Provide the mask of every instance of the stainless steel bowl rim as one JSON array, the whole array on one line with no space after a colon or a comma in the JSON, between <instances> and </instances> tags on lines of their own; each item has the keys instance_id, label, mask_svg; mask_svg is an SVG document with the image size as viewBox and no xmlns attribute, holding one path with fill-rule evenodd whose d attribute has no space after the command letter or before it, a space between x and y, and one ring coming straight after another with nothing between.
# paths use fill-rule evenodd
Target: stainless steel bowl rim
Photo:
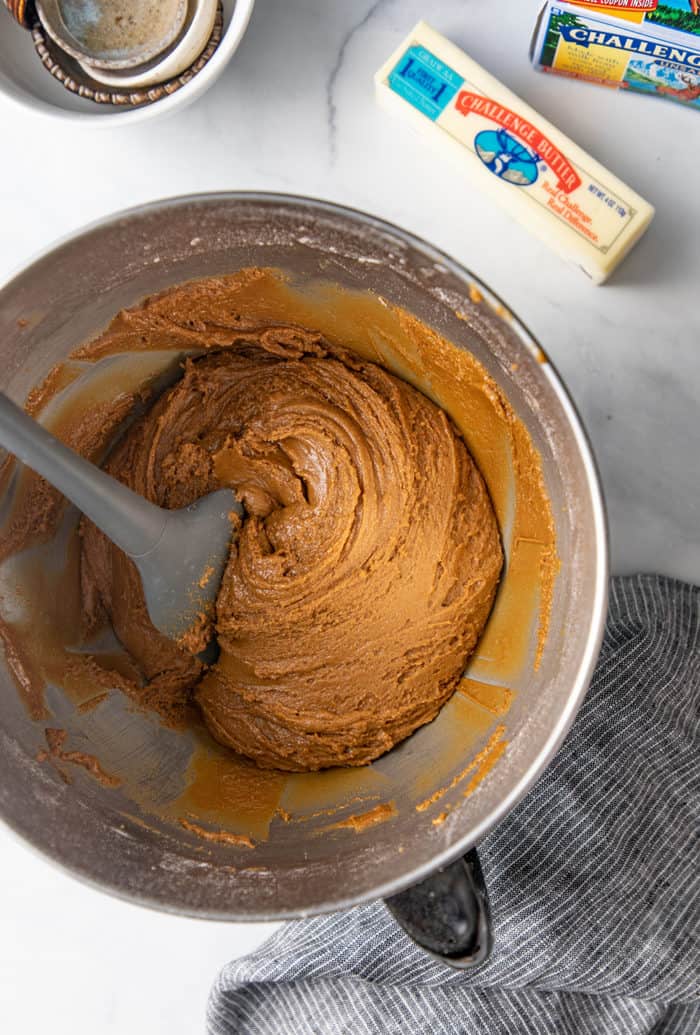
<instances>
[{"instance_id":1,"label":"stainless steel bowl rim","mask_svg":"<svg viewBox=\"0 0 700 1035\"><path fill-rule=\"evenodd\" d=\"M542 369L566 415L584 466L593 515L595 537L598 545L595 569L591 574L595 587L588 634L575 679L561 711L540 751L518 780L487 815L451 846L399 878L378 884L370 893L334 899L332 903L309 910L250 912L239 918L246 921L281 920L352 907L374 899L388 897L420 881L439 868L453 861L476 844L505 817L524 796L555 755L569 730L586 693L594 670L603 636L607 611L609 570L607 520L598 469L589 439L574 403L554 365L548 357ZM535 354L542 352L536 338L503 300L475 274L447 254L416 235L380 218L355 208L305 196L256 191L224 191L187 195L178 195L122 210L94 221L59 238L16 269L0 286L0 291L7 289L17 277L27 275L35 265L65 244L72 243L96 230L153 212L177 206L219 201L260 202L290 206L297 205L331 216L345 215L354 221L360 220L424 254L428 260L441 265L459 277L466 277L494 307L501 307L510 313L510 323L524 344ZM29 838L10 824L5 816L0 815L0 821L23 842L49 861L94 887L120 898L162 911L215 920L236 920L228 913L185 908L143 895L127 892L112 884L98 880L73 860L67 861L57 851L49 854L37 839Z\"/></svg>"}]
</instances>

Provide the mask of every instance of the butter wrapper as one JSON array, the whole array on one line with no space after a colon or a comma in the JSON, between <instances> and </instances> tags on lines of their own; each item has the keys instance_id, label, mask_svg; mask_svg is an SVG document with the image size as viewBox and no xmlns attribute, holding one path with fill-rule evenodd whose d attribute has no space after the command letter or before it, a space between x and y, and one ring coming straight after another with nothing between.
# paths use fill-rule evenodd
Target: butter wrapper
<instances>
[{"instance_id":1,"label":"butter wrapper","mask_svg":"<svg viewBox=\"0 0 700 1035\"><path fill-rule=\"evenodd\" d=\"M653 207L463 52L425 23L419 23L374 77L379 100L385 107L410 120L425 136L426 144L455 158L469 183L491 197L518 221L566 259L578 265L595 283L602 283L645 231L655 213Z\"/></svg>"},{"instance_id":2,"label":"butter wrapper","mask_svg":"<svg viewBox=\"0 0 700 1035\"><path fill-rule=\"evenodd\" d=\"M546 2L541 11L531 43L531 59L538 70L664 98L700 110L700 0L620 0L614 5L601 3L596 0L577 0L569 3Z\"/></svg>"}]
</instances>

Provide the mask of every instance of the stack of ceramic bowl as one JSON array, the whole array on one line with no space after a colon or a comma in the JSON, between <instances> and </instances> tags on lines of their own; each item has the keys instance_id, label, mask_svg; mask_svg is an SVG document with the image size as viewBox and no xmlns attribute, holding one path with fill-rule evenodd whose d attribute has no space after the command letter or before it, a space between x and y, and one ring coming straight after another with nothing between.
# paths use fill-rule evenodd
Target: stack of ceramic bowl
<instances>
[{"instance_id":1,"label":"stack of ceramic bowl","mask_svg":"<svg viewBox=\"0 0 700 1035\"><path fill-rule=\"evenodd\" d=\"M197 74L212 55L222 36L222 0L33 0L4 0L14 16L32 30L37 51L47 69L69 89L83 97L102 103L136 105L153 101L176 90Z\"/></svg>"}]
</instances>

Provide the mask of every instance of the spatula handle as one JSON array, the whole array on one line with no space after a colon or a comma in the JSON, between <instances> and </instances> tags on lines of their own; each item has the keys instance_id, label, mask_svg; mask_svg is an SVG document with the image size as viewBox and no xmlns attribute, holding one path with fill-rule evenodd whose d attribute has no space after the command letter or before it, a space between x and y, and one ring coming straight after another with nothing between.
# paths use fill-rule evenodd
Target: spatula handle
<instances>
[{"instance_id":1,"label":"spatula handle","mask_svg":"<svg viewBox=\"0 0 700 1035\"><path fill-rule=\"evenodd\" d=\"M84 513L114 542L129 555L137 557L151 550L160 540L167 520L168 512L147 501L65 445L6 396L0 392L0 444L30 468L42 476L70 500Z\"/></svg>"}]
</instances>

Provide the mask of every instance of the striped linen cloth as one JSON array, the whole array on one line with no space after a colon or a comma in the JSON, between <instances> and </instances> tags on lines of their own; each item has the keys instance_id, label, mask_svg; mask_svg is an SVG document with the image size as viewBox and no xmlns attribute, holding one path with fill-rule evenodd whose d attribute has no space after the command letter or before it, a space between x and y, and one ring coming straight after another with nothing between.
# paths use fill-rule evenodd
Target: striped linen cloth
<instances>
[{"instance_id":1,"label":"striped linen cloth","mask_svg":"<svg viewBox=\"0 0 700 1035\"><path fill-rule=\"evenodd\" d=\"M226 965L211 992L207 1025L211 1035L386 1035L414 1033L442 1035L608 1035L700 1035L700 860L698 839L700 803L700 589L655 575L613 579L606 635L591 689L564 746L528 796L479 847L491 901L496 946L489 961L470 972L457 972L421 952L396 925L381 902L330 916L287 924L253 955Z\"/></svg>"}]
</instances>

